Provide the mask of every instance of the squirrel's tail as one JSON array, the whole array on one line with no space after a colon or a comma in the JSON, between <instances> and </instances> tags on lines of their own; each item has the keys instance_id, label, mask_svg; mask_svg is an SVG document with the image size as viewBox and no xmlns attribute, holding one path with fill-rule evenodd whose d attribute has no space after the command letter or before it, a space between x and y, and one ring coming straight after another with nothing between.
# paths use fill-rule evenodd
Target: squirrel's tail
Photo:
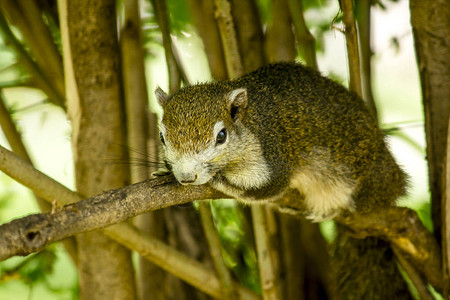
<instances>
[{"instance_id":1,"label":"squirrel's tail","mask_svg":"<svg viewBox=\"0 0 450 300\"><path fill-rule=\"evenodd\" d=\"M394 254L388 242L382 239L375 237L370 237L363 239L352 238L345 233L345 228L337 224L337 236L333 250L334 254L332 259L336 282L338 299L347 300L352 300L369 299L373 300L406 299L412 299L412 297L406 283L398 269Z\"/></svg>"}]
</instances>

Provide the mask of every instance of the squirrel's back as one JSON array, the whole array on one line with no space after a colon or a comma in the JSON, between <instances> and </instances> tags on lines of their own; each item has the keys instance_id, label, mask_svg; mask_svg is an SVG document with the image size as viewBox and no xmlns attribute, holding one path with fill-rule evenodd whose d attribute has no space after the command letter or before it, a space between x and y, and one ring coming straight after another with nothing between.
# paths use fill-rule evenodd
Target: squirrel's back
<instances>
[{"instance_id":1,"label":"squirrel's back","mask_svg":"<svg viewBox=\"0 0 450 300\"><path fill-rule=\"evenodd\" d=\"M405 193L406 176L398 166L387 148L382 132L361 99L339 84L302 65L290 63L279 63L263 67L230 83L234 88L246 87L248 92L248 122L244 123L260 140L266 158L278 165L286 163L280 172L289 174L291 185L306 193L312 189L316 190L310 205L319 210L324 210L323 216L327 217L333 208L326 206L332 203L352 207L358 211L367 211L377 206L391 204ZM354 202L348 201L349 194Z\"/></svg>"}]
</instances>

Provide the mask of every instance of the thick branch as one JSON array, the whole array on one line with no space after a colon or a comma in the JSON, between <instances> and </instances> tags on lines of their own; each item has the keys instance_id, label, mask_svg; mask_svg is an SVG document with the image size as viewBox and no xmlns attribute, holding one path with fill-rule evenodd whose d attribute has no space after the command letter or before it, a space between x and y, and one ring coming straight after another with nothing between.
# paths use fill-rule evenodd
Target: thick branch
<instances>
[{"instance_id":1,"label":"thick branch","mask_svg":"<svg viewBox=\"0 0 450 300\"><path fill-rule=\"evenodd\" d=\"M38 214L15 220L0 227L0 235L2 239L0 243L0 260L16 255L25 255L42 249L48 244L78 233L101 228L124 221L139 214L166 207L189 202L198 199L218 198L221 194L206 186L195 188L187 188L175 183L173 177L165 177L146 181L120 189L112 190L98 196L66 206L50 214ZM10 176L33 189L37 195L47 200L63 203L78 201L81 197L56 183L4 148L0 147L0 169ZM171 188L160 188L169 184ZM60 199L58 195L64 195Z\"/></svg>"},{"instance_id":2,"label":"thick branch","mask_svg":"<svg viewBox=\"0 0 450 300\"><path fill-rule=\"evenodd\" d=\"M69 235L82 231L98 229L132 217L137 213L142 213L151 210L189 202L195 199L217 198L225 196L204 185L194 189L184 187L176 183L173 177L168 176L146 181L120 189L110 191L98 196L66 206L51 214L36 214L25 217L0 226L0 260L16 255L26 255L42 249L47 245ZM110 237L142 255L147 259L205 292L216 297L221 294L220 285L213 272L198 263L130 225L124 224L120 224L105 228L105 233ZM20 173L31 173L18 180L27 185L37 188L41 196L46 196L46 200L57 199L56 195L63 195L65 198L58 199L57 203L70 203L81 200L80 196L74 193L33 168L24 161L4 148L0 147L0 169L17 180ZM241 299L258 299L253 293L244 288L237 286ZM159 198L155 201L148 201L147 196ZM14 164L17 172L11 171ZM123 211L120 213L110 214L112 212ZM42 191L47 186L48 192Z\"/></svg>"}]
</instances>

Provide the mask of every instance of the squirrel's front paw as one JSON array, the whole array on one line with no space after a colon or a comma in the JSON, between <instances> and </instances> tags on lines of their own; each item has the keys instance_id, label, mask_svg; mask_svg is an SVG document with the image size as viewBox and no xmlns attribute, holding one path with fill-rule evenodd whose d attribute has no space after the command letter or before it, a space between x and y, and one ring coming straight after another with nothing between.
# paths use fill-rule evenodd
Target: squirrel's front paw
<instances>
[{"instance_id":1,"label":"squirrel's front paw","mask_svg":"<svg viewBox=\"0 0 450 300\"><path fill-rule=\"evenodd\" d=\"M326 213L315 212L313 211L305 212L305 218L312 222L320 222L332 219L338 215L339 215L340 210L336 210Z\"/></svg>"},{"instance_id":2,"label":"squirrel's front paw","mask_svg":"<svg viewBox=\"0 0 450 300\"><path fill-rule=\"evenodd\" d=\"M153 176L158 177L166 176L171 174L173 173L169 170L168 170L160 169L162 170L158 170L152 173Z\"/></svg>"}]
</instances>

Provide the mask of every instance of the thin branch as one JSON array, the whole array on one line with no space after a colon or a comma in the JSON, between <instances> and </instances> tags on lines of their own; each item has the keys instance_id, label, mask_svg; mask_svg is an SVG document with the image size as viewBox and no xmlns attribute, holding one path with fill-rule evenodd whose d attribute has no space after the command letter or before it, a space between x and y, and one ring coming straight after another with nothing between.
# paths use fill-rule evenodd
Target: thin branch
<instances>
[{"instance_id":1,"label":"thin branch","mask_svg":"<svg viewBox=\"0 0 450 300\"><path fill-rule=\"evenodd\" d=\"M227 79L227 71L225 64L225 60L220 39L219 31L214 15L214 5L213 1L208 1L188 0L187 2L196 28L199 34L202 39L208 61L209 68L211 72L212 77L217 80L223 80Z\"/></svg>"},{"instance_id":2,"label":"thin branch","mask_svg":"<svg viewBox=\"0 0 450 300\"><path fill-rule=\"evenodd\" d=\"M178 90L181 82L181 78L174 55L172 49L172 43L170 34L169 21L169 17L165 0L152 0L153 5L155 13L160 30L162 34L163 45L164 47L169 76L169 93L172 94Z\"/></svg>"},{"instance_id":3,"label":"thin branch","mask_svg":"<svg viewBox=\"0 0 450 300\"><path fill-rule=\"evenodd\" d=\"M62 59L55 44L49 29L42 19L42 13L36 1L20 0L6 0L9 4L10 8L18 9L29 30L27 30L22 26L18 27L20 31L24 33L23 36L29 46L31 51L34 55L38 64L54 86L56 91L61 95L65 94ZM15 2L18 7L14 7Z\"/></svg>"},{"instance_id":4,"label":"thin branch","mask_svg":"<svg viewBox=\"0 0 450 300\"><path fill-rule=\"evenodd\" d=\"M223 298L231 300L233 299L237 299L234 286L231 275L229 270L224 263L221 248L219 237L214 225L213 220L212 214L210 209L210 205L206 202L199 202L199 212L200 214L204 232L209 246L210 252L220 284L222 290Z\"/></svg>"},{"instance_id":5,"label":"thin branch","mask_svg":"<svg viewBox=\"0 0 450 300\"><path fill-rule=\"evenodd\" d=\"M358 35L354 16L353 5L353 0L340 0L340 3L343 14L343 22L345 27L345 31L344 31L346 39L348 56L348 60L350 72L350 89L354 92L360 97L362 97L361 79L360 70L359 48L358 45Z\"/></svg>"},{"instance_id":6,"label":"thin branch","mask_svg":"<svg viewBox=\"0 0 450 300\"><path fill-rule=\"evenodd\" d=\"M304 17L304 12L302 2L302 0L288 0L291 15L295 29L295 31L300 52L305 60L307 65L313 69L318 70L317 60L316 57L315 40L313 36L309 30L306 24Z\"/></svg>"},{"instance_id":7,"label":"thin branch","mask_svg":"<svg viewBox=\"0 0 450 300\"><path fill-rule=\"evenodd\" d=\"M212 76L215 80L223 80L227 79L227 75L224 57L218 26L214 17L214 5L213 1L209 1L187 0L190 10L196 28L199 34L202 39Z\"/></svg>"},{"instance_id":8,"label":"thin branch","mask_svg":"<svg viewBox=\"0 0 450 300\"><path fill-rule=\"evenodd\" d=\"M244 71L239 51L238 43L236 33L234 29L234 24L233 19L231 13L231 6L228 0L214 0L216 7L215 17L216 17L221 37L223 50L224 52L227 70L230 79L236 78L242 75Z\"/></svg>"},{"instance_id":9,"label":"thin branch","mask_svg":"<svg viewBox=\"0 0 450 300\"><path fill-rule=\"evenodd\" d=\"M3 33L10 44L14 49L19 58L20 62L33 77L33 79L36 84L49 98L50 102L58 106L59 106L65 110L64 95L58 92L50 82L50 81L40 68L32 59L22 45L17 39L12 32L3 16L0 13L0 29Z\"/></svg>"},{"instance_id":10,"label":"thin branch","mask_svg":"<svg viewBox=\"0 0 450 300\"><path fill-rule=\"evenodd\" d=\"M262 205L252 205L251 208L253 219L254 230L256 245L259 269L260 271L262 292L264 300L274 299L272 300L281 299L279 294L276 274L277 274L274 264L272 254L270 250L271 246L267 229L267 216L266 207Z\"/></svg>"},{"instance_id":11,"label":"thin branch","mask_svg":"<svg viewBox=\"0 0 450 300\"><path fill-rule=\"evenodd\" d=\"M137 252L145 258L169 272L182 279L195 287L213 297L226 300L228 299L222 293L219 281L212 270L208 269L202 264L192 259L186 255L178 251L134 227L127 223L122 223L104 229L104 232L111 238ZM257 295L248 289L236 283L232 283L235 285L241 299L255 300L260 298Z\"/></svg>"},{"instance_id":12,"label":"thin branch","mask_svg":"<svg viewBox=\"0 0 450 300\"><path fill-rule=\"evenodd\" d=\"M265 39L265 49L267 61L272 63L282 61L292 61L296 58L295 39L292 29L291 17L287 0L273 0L271 4L272 19L270 21L267 27Z\"/></svg>"},{"instance_id":13,"label":"thin branch","mask_svg":"<svg viewBox=\"0 0 450 300\"><path fill-rule=\"evenodd\" d=\"M444 296L448 298L450 295L450 116L449 119L449 126L447 132L447 145L446 158L444 168L444 184L443 182L445 188L443 192L444 196L442 200L442 223L443 233L442 231L443 238L442 251L443 255L444 291Z\"/></svg>"},{"instance_id":14,"label":"thin branch","mask_svg":"<svg viewBox=\"0 0 450 300\"><path fill-rule=\"evenodd\" d=\"M141 25L138 0L124 0L123 5L124 16L121 26L120 42L121 52L122 79L126 112L127 132L128 157L130 162L136 162L157 159L158 145L156 141L157 133L156 118L148 108L148 96L145 75L144 54L142 40ZM162 299L164 295L164 286L165 272L141 256L139 260L139 266L137 274L137 289L141 299ZM163 219L163 211L157 211L137 216L133 221L138 228L154 237L161 237L164 233L163 222L158 221ZM148 179L151 172L157 171L154 165L143 168L137 163L130 163L130 170L131 184ZM148 142L152 143L153 147L148 146Z\"/></svg>"},{"instance_id":15,"label":"thin branch","mask_svg":"<svg viewBox=\"0 0 450 300\"><path fill-rule=\"evenodd\" d=\"M124 18L121 30L120 38L121 56L122 60L123 88L125 100L127 128L127 143L130 148L137 151L129 151L129 157L130 161L135 161L141 159L148 159L147 152L148 120L148 96L145 77L144 57L141 36L141 28L138 4L136 0L124 1ZM131 180L133 183L148 179L148 172L139 172L139 166L131 164ZM157 170L148 170L152 172Z\"/></svg>"},{"instance_id":16,"label":"thin branch","mask_svg":"<svg viewBox=\"0 0 450 300\"><path fill-rule=\"evenodd\" d=\"M363 99L373 117L378 121L378 114L372 90L372 67L371 61L372 57L371 40L371 10L372 0L360 0L355 2L355 6L357 11L357 26L359 34L361 61L361 70L362 92Z\"/></svg>"},{"instance_id":17,"label":"thin branch","mask_svg":"<svg viewBox=\"0 0 450 300\"><path fill-rule=\"evenodd\" d=\"M422 277L417 271L410 263L407 259L405 259L401 252L395 247L393 247L393 250L400 264L410 279L417 291L419 295L421 300L434 300L434 298L429 291L428 292L427 286Z\"/></svg>"}]
</instances>

